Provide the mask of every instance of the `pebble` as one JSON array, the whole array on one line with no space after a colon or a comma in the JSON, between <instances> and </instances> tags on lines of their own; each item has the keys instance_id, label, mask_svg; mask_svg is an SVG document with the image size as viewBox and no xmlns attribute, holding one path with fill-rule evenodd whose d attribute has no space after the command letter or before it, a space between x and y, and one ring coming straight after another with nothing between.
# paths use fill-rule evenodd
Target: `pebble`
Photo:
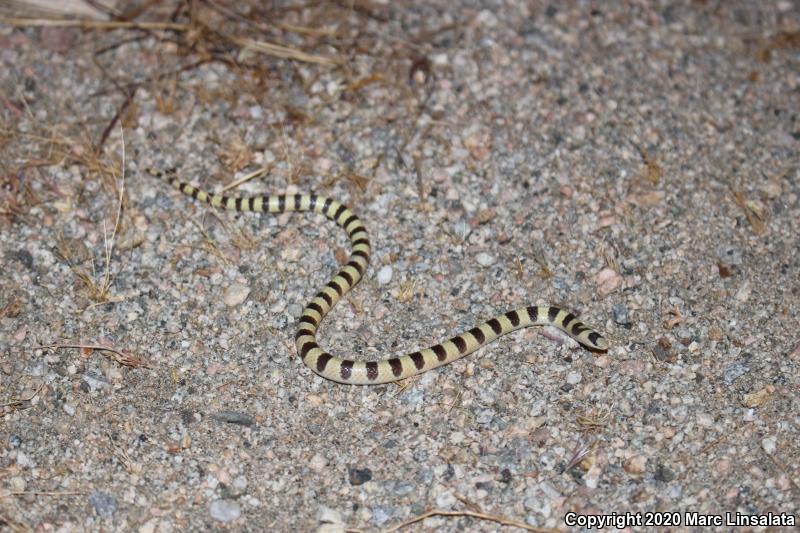
<instances>
[{"instance_id":1,"label":"pebble","mask_svg":"<svg viewBox=\"0 0 800 533\"><path fill-rule=\"evenodd\" d=\"M74 416L75 415L76 409L74 405L68 403L64 403L62 406L63 411L70 416Z\"/></svg>"},{"instance_id":2,"label":"pebble","mask_svg":"<svg viewBox=\"0 0 800 533\"><path fill-rule=\"evenodd\" d=\"M712 426L714 422L713 417L707 413L698 413L696 416L697 424L701 427L707 428Z\"/></svg>"},{"instance_id":3,"label":"pebble","mask_svg":"<svg viewBox=\"0 0 800 533\"><path fill-rule=\"evenodd\" d=\"M394 491L395 495L400 496L404 496L414 492L415 488L415 484L410 482L402 481L397 483L396 483L394 487Z\"/></svg>"},{"instance_id":4,"label":"pebble","mask_svg":"<svg viewBox=\"0 0 800 533\"><path fill-rule=\"evenodd\" d=\"M415 477L421 484L427 486L431 484L434 478L435 474L432 469L423 467L416 472Z\"/></svg>"},{"instance_id":5,"label":"pebble","mask_svg":"<svg viewBox=\"0 0 800 533\"><path fill-rule=\"evenodd\" d=\"M628 314L628 310L626 306L619 303L612 306L613 320L618 324L624 326L630 325L630 322Z\"/></svg>"},{"instance_id":6,"label":"pebble","mask_svg":"<svg viewBox=\"0 0 800 533\"><path fill-rule=\"evenodd\" d=\"M15 434L11 434L8 439L9 446L13 449L19 448L22 443L22 438Z\"/></svg>"},{"instance_id":7,"label":"pebble","mask_svg":"<svg viewBox=\"0 0 800 533\"><path fill-rule=\"evenodd\" d=\"M32 255L28 250L24 249L19 249L16 253L16 258L24 265L29 269L33 270L34 264L34 259Z\"/></svg>"},{"instance_id":8,"label":"pebble","mask_svg":"<svg viewBox=\"0 0 800 533\"><path fill-rule=\"evenodd\" d=\"M314 471L321 472L326 467L328 462L326 457L318 453L310 459L309 463L309 467Z\"/></svg>"},{"instance_id":9,"label":"pebble","mask_svg":"<svg viewBox=\"0 0 800 533\"><path fill-rule=\"evenodd\" d=\"M391 281L393 273L393 268L389 265L387 265L382 267L379 271L377 275L377 280L380 285L386 285Z\"/></svg>"},{"instance_id":10,"label":"pebble","mask_svg":"<svg viewBox=\"0 0 800 533\"><path fill-rule=\"evenodd\" d=\"M495 410L491 408L487 408L485 409L481 409L478 413L476 417L476 421L478 424L485 425L491 422L495 415Z\"/></svg>"},{"instance_id":11,"label":"pebble","mask_svg":"<svg viewBox=\"0 0 800 533\"><path fill-rule=\"evenodd\" d=\"M380 505L376 505L371 508L372 514L372 519L377 525L381 525L391 519L394 513L392 508Z\"/></svg>"},{"instance_id":12,"label":"pebble","mask_svg":"<svg viewBox=\"0 0 800 533\"><path fill-rule=\"evenodd\" d=\"M292 303L287 306L287 310L290 316L294 318L299 318L302 314L304 308L301 304L297 303Z\"/></svg>"},{"instance_id":13,"label":"pebble","mask_svg":"<svg viewBox=\"0 0 800 533\"><path fill-rule=\"evenodd\" d=\"M209 513L213 519L222 522L230 522L239 518L241 514L241 510L239 505L237 502L230 500L214 500L209 507Z\"/></svg>"},{"instance_id":14,"label":"pebble","mask_svg":"<svg viewBox=\"0 0 800 533\"><path fill-rule=\"evenodd\" d=\"M23 451L17 451L16 461L17 465L23 468L30 468L35 466L35 464Z\"/></svg>"},{"instance_id":15,"label":"pebble","mask_svg":"<svg viewBox=\"0 0 800 533\"><path fill-rule=\"evenodd\" d=\"M523 505L526 510L536 513L545 517L549 517L552 512L550 504L542 498L541 494L537 490L537 494L526 497L523 501Z\"/></svg>"},{"instance_id":16,"label":"pebble","mask_svg":"<svg viewBox=\"0 0 800 533\"><path fill-rule=\"evenodd\" d=\"M601 296L606 296L618 288L622 283L622 277L609 267L606 267L599 272L595 277L595 282L598 287L598 291Z\"/></svg>"},{"instance_id":17,"label":"pebble","mask_svg":"<svg viewBox=\"0 0 800 533\"><path fill-rule=\"evenodd\" d=\"M737 362L727 366L723 372L723 378L726 384L731 384L738 379L750 371L749 365L744 362Z\"/></svg>"},{"instance_id":18,"label":"pebble","mask_svg":"<svg viewBox=\"0 0 800 533\"><path fill-rule=\"evenodd\" d=\"M608 368L611 364L611 358L604 354L603 355L597 356L594 360L594 365L600 368Z\"/></svg>"},{"instance_id":19,"label":"pebble","mask_svg":"<svg viewBox=\"0 0 800 533\"><path fill-rule=\"evenodd\" d=\"M245 301L250 292L250 287L243 284L236 283L231 285L224 290L223 299L224 303L229 307L234 307L239 305Z\"/></svg>"},{"instance_id":20,"label":"pebble","mask_svg":"<svg viewBox=\"0 0 800 533\"><path fill-rule=\"evenodd\" d=\"M485 252L479 252L475 258L479 265L486 267L490 266L495 263L495 258L491 255Z\"/></svg>"},{"instance_id":21,"label":"pebble","mask_svg":"<svg viewBox=\"0 0 800 533\"><path fill-rule=\"evenodd\" d=\"M111 387L111 384L102 377L90 371L85 373L81 377L82 381L90 390L95 391L102 389L107 389Z\"/></svg>"},{"instance_id":22,"label":"pebble","mask_svg":"<svg viewBox=\"0 0 800 533\"><path fill-rule=\"evenodd\" d=\"M763 404L768 400L775 389L771 386L768 386L752 393L745 394L742 401L742 405L746 407L757 407Z\"/></svg>"},{"instance_id":23,"label":"pebble","mask_svg":"<svg viewBox=\"0 0 800 533\"><path fill-rule=\"evenodd\" d=\"M572 384L570 385L575 385L581 382L582 378L582 373L578 371L574 371L569 373L568 374L566 378L567 383Z\"/></svg>"},{"instance_id":24,"label":"pebble","mask_svg":"<svg viewBox=\"0 0 800 533\"><path fill-rule=\"evenodd\" d=\"M248 110L251 117L252 118L258 120L262 118L264 114L263 109L261 106L257 105L252 105L254 106L250 106Z\"/></svg>"},{"instance_id":25,"label":"pebble","mask_svg":"<svg viewBox=\"0 0 800 533\"><path fill-rule=\"evenodd\" d=\"M24 492L26 488L26 482L24 478L20 476L14 476L8 479L8 483L10 490L14 492Z\"/></svg>"},{"instance_id":26,"label":"pebble","mask_svg":"<svg viewBox=\"0 0 800 533\"><path fill-rule=\"evenodd\" d=\"M762 439L761 444L763 449L766 453L771 455L775 453L777 448L777 439L773 436L769 436Z\"/></svg>"},{"instance_id":27,"label":"pebble","mask_svg":"<svg viewBox=\"0 0 800 533\"><path fill-rule=\"evenodd\" d=\"M415 389L410 389L399 397L400 402L407 405L412 406L418 406L423 404L424 402L425 395L423 390Z\"/></svg>"},{"instance_id":28,"label":"pebble","mask_svg":"<svg viewBox=\"0 0 800 533\"><path fill-rule=\"evenodd\" d=\"M438 508L444 509L448 509L455 505L457 500L451 492L447 491L440 494L436 497L436 504Z\"/></svg>"},{"instance_id":29,"label":"pebble","mask_svg":"<svg viewBox=\"0 0 800 533\"><path fill-rule=\"evenodd\" d=\"M320 506L317 513L317 521L321 523L334 524L340 525L344 524L342 514L338 511L325 506Z\"/></svg>"},{"instance_id":30,"label":"pebble","mask_svg":"<svg viewBox=\"0 0 800 533\"><path fill-rule=\"evenodd\" d=\"M669 468L662 464L660 464L656 469L654 477L657 481L668 482L672 481L675 477L675 475Z\"/></svg>"},{"instance_id":31,"label":"pebble","mask_svg":"<svg viewBox=\"0 0 800 533\"><path fill-rule=\"evenodd\" d=\"M100 491L94 491L89 497L89 502L92 506L97 514L102 517L110 517L116 512L118 505L117 500L110 494Z\"/></svg>"},{"instance_id":32,"label":"pebble","mask_svg":"<svg viewBox=\"0 0 800 533\"><path fill-rule=\"evenodd\" d=\"M454 234L459 242L464 242L472 231L469 224L466 220L460 219L454 226Z\"/></svg>"},{"instance_id":33,"label":"pebble","mask_svg":"<svg viewBox=\"0 0 800 533\"><path fill-rule=\"evenodd\" d=\"M623 466L626 472L633 474L640 474L644 473L646 469L647 457L643 455L636 455L626 460Z\"/></svg>"},{"instance_id":34,"label":"pebble","mask_svg":"<svg viewBox=\"0 0 800 533\"><path fill-rule=\"evenodd\" d=\"M348 475L350 483L354 486L358 486L364 484L372 479L372 474L371 470L367 468L361 469L352 468L348 470Z\"/></svg>"},{"instance_id":35,"label":"pebble","mask_svg":"<svg viewBox=\"0 0 800 533\"><path fill-rule=\"evenodd\" d=\"M221 411L211 415L212 418L218 421L245 426L251 426L255 425L255 420L251 415L244 413L233 411Z\"/></svg>"}]
</instances>

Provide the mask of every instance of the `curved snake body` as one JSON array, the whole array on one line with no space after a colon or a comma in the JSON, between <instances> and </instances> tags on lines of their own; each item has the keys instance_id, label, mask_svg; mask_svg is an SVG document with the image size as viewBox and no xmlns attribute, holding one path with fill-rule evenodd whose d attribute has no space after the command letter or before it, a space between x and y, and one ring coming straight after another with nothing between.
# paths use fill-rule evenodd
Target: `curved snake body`
<instances>
[{"instance_id":1,"label":"curved snake body","mask_svg":"<svg viewBox=\"0 0 800 533\"><path fill-rule=\"evenodd\" d=\"M361 220L344 205L328 197L312 194L276 195L249 197L232 197L209 193L181 181L172 175L155 170L147 170L154 176L167 179L174 188L195 199L226 210L278 213L297 211L311 211L322 214L344 229L349 236L352 249L348 262L315 296L303 310L295 337L297 351L305 365L320 376L339 383L364 385L387 383L407 378L452 362L471 353L499 337L515 330L533 325L551 325L560 329L589 349L596 351L607 351L607 341L598 333L584 325L571 313L559 308L550 306L531 306L519 308L497 316L473 328L439 344L406 355L368 362L345 359L329 354L318 345L316 335L320 323L341 298L359 283L367 268L370 252L370 245L367 232Z\"/></svg>"}]
</instances>

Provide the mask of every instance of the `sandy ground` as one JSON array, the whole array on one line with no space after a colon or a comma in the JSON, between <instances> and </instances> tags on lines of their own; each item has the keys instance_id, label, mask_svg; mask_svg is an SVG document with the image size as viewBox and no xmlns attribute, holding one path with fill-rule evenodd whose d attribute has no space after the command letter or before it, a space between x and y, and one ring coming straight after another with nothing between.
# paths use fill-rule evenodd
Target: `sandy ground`
<instances>
[{"instance_id":1,"label":"sandy ground","mask_svg":"<svg viewBox=\"0 0 800 533\"><path fill-rule=\"evenodd\" d=\"M700 514L773 520L770 531L790 530L800 511L800 318L800 176L800 8L796 2L496 2L376 3L288 3L272 6L206 2L148 7L136 20L171 24L104 29L0 23L0 415L0 528L12 531L384 531L433 509L452 512L409 525L405 531L499 531L502 525L467 513L482 513L542 529L573 530L564 517L631 513L631 520L672 520L679 531ZM370 360L427 347L494 315L522 305L553 303L569 309L609 338L608 354L592 354L549 327L518 331L457 362L401 384L355 388L325 381L301 365L292 342L301 308L347 257L346 235L319 216L294 214L275 217L212 212L143 172L146 167L175 168L190 182L214 190L259 169L262 173L236 189L238 194L317 192L350 204L369 227L374 253L366 278L323 323L321 341L328 351Z\"/></svg>"}]
</instances>

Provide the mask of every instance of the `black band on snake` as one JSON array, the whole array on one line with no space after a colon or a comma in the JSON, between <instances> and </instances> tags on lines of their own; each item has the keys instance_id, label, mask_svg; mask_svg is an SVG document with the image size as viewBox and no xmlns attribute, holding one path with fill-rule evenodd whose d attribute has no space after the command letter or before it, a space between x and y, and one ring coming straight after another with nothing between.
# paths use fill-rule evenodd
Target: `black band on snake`
<instances>
[{"instance_id":1,"label":"black band on snake","mask_svg":"<svg viewBox=\"0 0 800 533\"><path fill-rule=\"evenodd\" d=\"M518 329L534 325L551 325L558 328L592 351L607 351L608 343L599 333L586 326L570 312L551 306L532 306L519 308L497 316L439 344L405 355L367 362L341 358L326 352L317 343L316 334L321 322L339 300L359 282L366 271L369 262L370 246L367 232L362 222L350 209L333 199L313 194L276 195L249 197L231 197L209 193L180 181L170 173L147 169L150 174L167 180L173 187L197 200L218 208L230 210L278 213L297 211L312 211L323 214L346 231L350 239L352 249L347 263L316 295L303 310L295 337L298 355L309 368L320 376L339 383L365 385L387 383L407 378L450 363L471 353L501 336Z\"/></svg>"}]
</instances>

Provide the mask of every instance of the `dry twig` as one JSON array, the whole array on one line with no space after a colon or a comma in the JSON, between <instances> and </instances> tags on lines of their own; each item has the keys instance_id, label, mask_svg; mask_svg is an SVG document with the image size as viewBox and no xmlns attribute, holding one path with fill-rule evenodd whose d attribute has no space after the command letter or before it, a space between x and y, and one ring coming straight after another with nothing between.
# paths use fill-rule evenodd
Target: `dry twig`
<instances>
[{"instance_id":1,"label":"dry twig","mask_svg":"<svg viewBox=\"0 0 800 533\"><path fill-rule=\"evenodd\" d=\"M190 26L186 24L175 23L151 22L107 21L64 19L24 18L0 18L0 24L23 27L78 27L85 30L95 29L104 30L127 29L170 30L183 31L187 31Z\"/></svg>"},{"instance_id":2,"label":"dry twig","mask_svg":"<svg viewBox=\"0 0 800 533\"><path fill-rule=\"evenodd\" d=\"M0 407L7 407L16 408L31 400L38 395L43 388L45 384L44 381L29 397L25 398L12 398L6 402L0 403Z\"/></svg>"},{"instance_id":3,"label":"dry twig","mask_svg":"<svg viewBox=\"0 0 800 533\"><path fill-rule=\"evenodd\" d=\"M543 533L563 533L563 531L558 529L534 527L519 521L504 518L500 516L471 511L449 511L437 509L433 509L422 514L411 518L401 523L380 532L383 533L392 533L408 526L432 517L438 516L455 517L470 517L494 522L505 526L514 527L528 531ZM347 533L363 533L363 530L353 529L347 529Z\"/></svg>"},{"instance_id":4,"label":"dry twig","mask_svg":"<svg viewBox=\"0 0 800 533\"><path fill-rule=\"evenodd\" d=\"M0 18L0 24L24 27L76 27L86 30L114 30L118 29L167 30L185 33L197 30L197 25L168 22L99 21L87 20L53 19L19 18ZM245 37L224 34L211 28L200 22L199 24L225 39L245 48L283 59L290 59L305 62L333 66L344 63L342 59L310 54L294 48L278 44Z\"/></svg>"},{"instance_id":5,"label":"dry twig","mask_svg":"<svg viewBox=\"0 0 800 533\"><path fill-rule=\"evenodd\" d=\"M48 345L42 345L38 347L41 349L87 349L109 354L112 359L122 365L134 368L141 367L146 368L150 368L149 363L140 356L126 353L111 347L99 345L73 344L52 344Z\"/></svg>"},{"instance_id":6,"label":"dry twig","mask_svg":"<svg viewBox=\"0 0 800 533\"><path fill-rule=\"evenodd\" d=\"M11 492L8 494L15 496L26 496L30 495L37 496L70 496L83 495L87 493L83 491L63 491L59 492L49 491L18 491L16 492Z\"/></svg>"}]
</instances>

